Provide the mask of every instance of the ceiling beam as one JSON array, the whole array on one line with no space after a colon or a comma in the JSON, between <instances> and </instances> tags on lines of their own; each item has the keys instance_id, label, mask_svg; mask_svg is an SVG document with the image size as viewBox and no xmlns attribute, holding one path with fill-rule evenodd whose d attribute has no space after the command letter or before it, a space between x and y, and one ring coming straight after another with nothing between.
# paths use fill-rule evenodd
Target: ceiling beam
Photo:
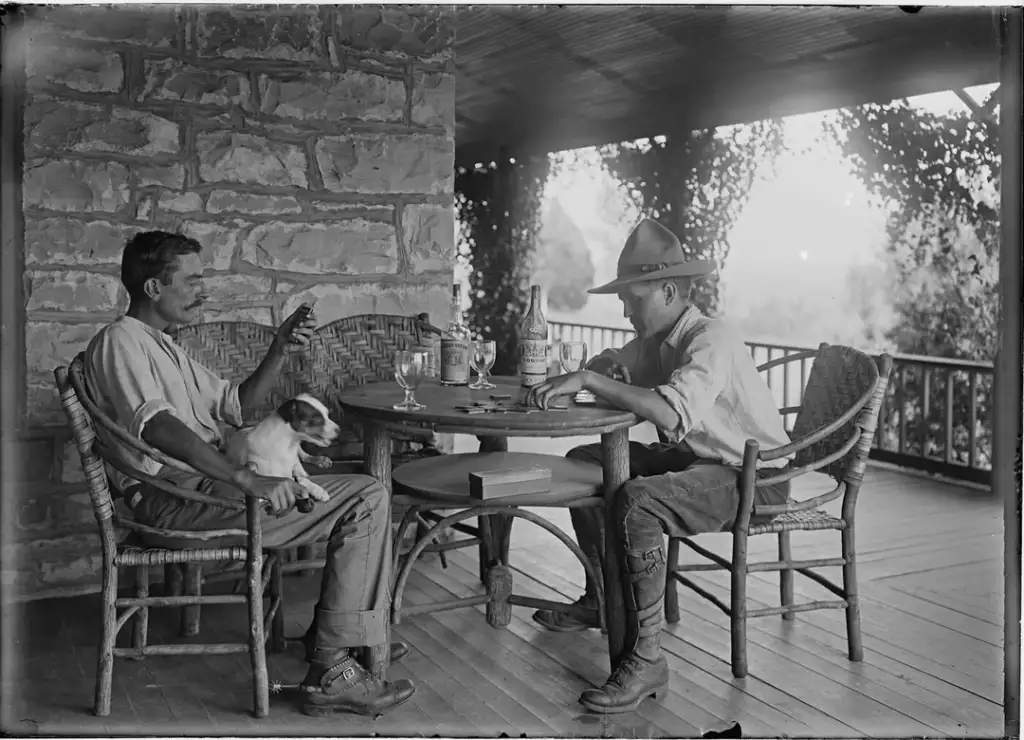
<instances>
[{"instance_id":1,"label":"ceiling beam","mask_svg":"<svg viewBox=\"0 0 1024 740\"><path fill-rule=\"evenodd\" d=\"M893 44L896 53L886 58L872 57L856 67L848 61L789 65L711 84L702 81L671 96L680 102L668 106L652 100L646 110L638 110L627 119L603 123L572 117L572 110L557 120L520 116L507 118L502 126L492 129L491 141L457 147L456 158L461 165L495 158L498 140L514 153L525 155L636 139L671 131L684 119L697 128L734 124L901 98L998 81L998 49L994 38L989 42L950 48L941 43Z\"/></svg>"}]
</instances>

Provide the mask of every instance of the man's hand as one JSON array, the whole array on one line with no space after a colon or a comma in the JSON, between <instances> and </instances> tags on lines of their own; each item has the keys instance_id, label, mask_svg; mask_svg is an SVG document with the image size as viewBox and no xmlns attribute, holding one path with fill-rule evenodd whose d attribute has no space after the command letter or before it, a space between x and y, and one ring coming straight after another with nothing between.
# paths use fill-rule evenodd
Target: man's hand
<instances>
[{"instance_id":1,"label":"man's hand","mask_svg":"<svg viewBox=\"0 0 1024 740\"><path fill-rule=\"evenodd\" d=\"M574 395L585 388L585 382L586 370L562 375L551 378L538 385L532 387L528 390L524 401L527 406L534 405L546 410L550 400L561 396Z\"/></svg>"},{"instance_id":2,"label":"man's hand","mask_svg":"<svg viewBox=\"0 0 1024 740\"><path fill-rule=\"evenodd\" d=\"M586 369L596 373L627 384L631 384L631 378L630 373L627 367L619 363L609 356L600 356L595 358L587 365Z\"/></svg>"},{"instance_id":3,"label":"man's hand","mask_svg":"<svg viewBox=\"0 0 1024 740\"><path fill-rule=\"evenodd\" d=\"M278 329L274 341L274 350L283 353L286 349L296 347L305 347L309 345L316 327L316 321L311 312L313 307L309 304L303 304L285 320Z\"/></svg>"},{"instance_id":4,"label":"man's hand","mask_svg":"<svg viewBox=\"0 0 1024 740\"><path fill-rule=\"evenodd\" d=\"M257 498L266 500L270 505L270 512L280 517L292 509L295 505L297 498L306 498L308 494L301 484L291 478L282 478L258 475L248 470L240 471L235 477L236 482L247 494Z\"/></svg>"}]
</instances>

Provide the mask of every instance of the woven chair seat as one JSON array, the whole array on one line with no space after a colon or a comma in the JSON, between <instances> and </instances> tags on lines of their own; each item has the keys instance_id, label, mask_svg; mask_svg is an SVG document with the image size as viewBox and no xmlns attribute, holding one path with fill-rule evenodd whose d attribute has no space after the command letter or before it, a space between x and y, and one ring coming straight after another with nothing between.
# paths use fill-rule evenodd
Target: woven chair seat
<instances>
[{"instance_id":1,"label":"woven chair seat","mask_svg":"<svg viewBox=\"0 0 1024 740\"><path fill-rule=\"evenodd\" d=\"M767 522L758 524L751 524L748 529L748 535L767 534L798 530L841 530L846 528L846 522L841 519L833 517L820 510L810 510L783 514Z\"/></svg>"},{"instance_id":2,"label":"woven chair seat","mask_svg":"<svg viewBox=\"0 0 1024 740\"><path fill-rule=\"evenodd\" d=\"M120 547L115 559L116 565L129 566L147 565L152 566L179 563L213 562L218 561L246 561L246 547L240 546L205 548L175 549L149 548L134 546Z\"/></svg>"}]
</instances>

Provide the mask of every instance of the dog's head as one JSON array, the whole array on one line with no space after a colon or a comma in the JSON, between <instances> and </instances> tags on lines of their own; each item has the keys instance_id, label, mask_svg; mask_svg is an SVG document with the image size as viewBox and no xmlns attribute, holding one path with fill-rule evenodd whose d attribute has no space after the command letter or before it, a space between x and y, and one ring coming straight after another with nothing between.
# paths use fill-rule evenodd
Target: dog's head
<instances>
[{"instance_id":1,"label":"dog's head","mask_svg":"<svg viewBox=\"0 0 1024 740\"><path fill-rule=\"evenodd\" d=\"M322 402L308 394L300 394L281 405L277 410L277 414L294 430L301 441L308 442L320 447L327 447L336 439L339 433L339 426L329 418L329 412Z\"/></svg>"}]
</instances>

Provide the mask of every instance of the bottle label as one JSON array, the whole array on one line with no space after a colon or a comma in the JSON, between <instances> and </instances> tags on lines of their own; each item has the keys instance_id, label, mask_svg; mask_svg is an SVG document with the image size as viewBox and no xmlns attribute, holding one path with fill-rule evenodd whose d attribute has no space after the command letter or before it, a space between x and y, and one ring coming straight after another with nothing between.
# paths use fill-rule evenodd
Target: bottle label
<instances>
[{"instance_id":1,"label":"bottle label","mask_svg":"<svg viewBox=\"0 0 1024 740\"><path fill-rule=\"evenodd\" d=\"M520 360L521 383L522 387L531 387L547 380L547 358L548 346L546 340L538 339L521 339L520 344L521 355Z\"/></svg>"},{"instance_id":2,"label":"bottle label","mask_svg":"<svg viewBox=\"0 0 1024 740\"><path fill-rule=\"evenodd\" d=\"M470 341L466 339L450 339L446 338L441 340L441 358L440 379L442 383L453 385L462 385L469 383L470 367Z\"/></svg>"}]
</instances>

